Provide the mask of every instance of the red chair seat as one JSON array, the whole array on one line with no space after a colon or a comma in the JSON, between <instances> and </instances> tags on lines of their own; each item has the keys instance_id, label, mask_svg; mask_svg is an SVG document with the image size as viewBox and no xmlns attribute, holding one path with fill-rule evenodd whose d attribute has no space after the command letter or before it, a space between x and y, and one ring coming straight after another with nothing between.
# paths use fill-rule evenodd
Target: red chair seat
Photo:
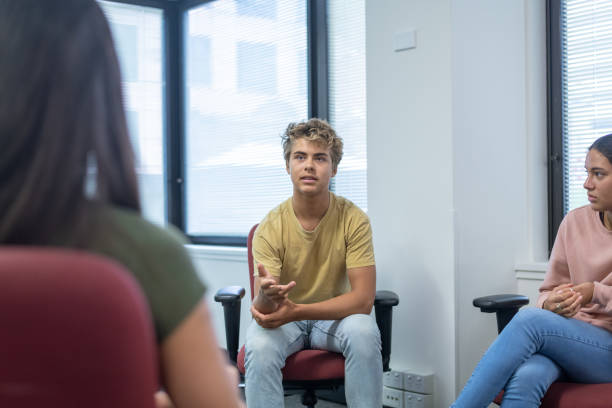
<instances>
[{"instance_id":1,"label":"red chair seat","mask_svg":"<svg viewBox=\"0 0 612 408\"><path fill-rule=\"evenodd\" d=\"M344 371L345 359L341 354L322 350L301 350L293 354L286 359L285 366L282 370L283 380L288 381L317 381L344 378L345 373ZM240 349L237 359L238 370L244 375L245 371L244 363L245 361L245 346Z\"/></svg>"},{"instance_id":2,"label":"red chair seat","mask_svg":"<svg viewBox=\"0 0 612 408\"><path fill-rule=\"evenodd\" d=\"M495 398L493 401L495 404L500 405L502 405L501 404L503 397L504 391L502 390Z\"/></svg>"},{"instance_id":3,"label":"red chair seat","mask_svg":"<svg viewBox=\"0 0 612 408\"><path fill-rule=\"evenodd\" d=\"M579 407L590 408L607 408L611 407L610 398L612 395L612 383L598 384L585 384L577 383L555 382L550 387L542 400L541 408L575 408ZM493 401L500 406L503 395L503 390Z\"/></svg>"},{"instance_id":4,"label":"red chair seat","mask_svg":"<svg viewBox=\"0 0 612 408\"><path fill-rule=\"evenodd\" d=\"M0 406L26 408L53 407L122 408L154 408L154 392L158 389L157 352L153 327L147 303L138 284L130 274L114 261L89 253L61 249L3 246L0 252L0 325Z\"/></svg>"},{"instance_id":5,"label":"red chair seat","mask_svg":"<svg viewBox=\"0 0 612 408\"><path fill-rule=\"evenodd\" d=\"M577 407L592 408L604 408L612 406L611 400L612 396L612 383L598 384L587 384L575 383L555 382L549 389L543 398L541 407L556 408L573 408Z\"/></svg>"}]
</instances>

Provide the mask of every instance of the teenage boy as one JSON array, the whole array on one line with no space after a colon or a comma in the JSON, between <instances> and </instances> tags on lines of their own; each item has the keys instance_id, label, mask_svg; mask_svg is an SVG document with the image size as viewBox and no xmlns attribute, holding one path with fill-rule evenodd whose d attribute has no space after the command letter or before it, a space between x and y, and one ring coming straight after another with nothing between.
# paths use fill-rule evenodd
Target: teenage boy
<instances>
[{"instance_id":1,"label":"teenage boy","mask_svg":"<svg viewBox=\"0 0 612 408\"><path fill-rule=\"evenodd\" d=\"M351 202L328 191L331 179L335 176L342 154L343 142L327 122L316 118L300 123L291 123L282 138L286 168L293 184L293 195L267 214L256 230L253 240L253 253L256 267L255 296L251 310L254 320L249 327L246 339L246 398L248 408L283 408L282 368L288 356L304 348L321 349L342 353L345 358L345 390L347 403L350 408L373 408L382 406L382 371L380 335L375 321L370 315L375 296L376 277L371 228L367 215Z\"/></svg>"}]
</instances>

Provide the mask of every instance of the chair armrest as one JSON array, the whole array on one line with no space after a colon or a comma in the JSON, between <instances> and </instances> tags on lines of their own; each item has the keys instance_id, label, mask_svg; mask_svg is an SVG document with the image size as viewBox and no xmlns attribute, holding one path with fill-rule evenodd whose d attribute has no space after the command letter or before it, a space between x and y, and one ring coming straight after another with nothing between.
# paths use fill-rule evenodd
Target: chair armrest
<instances>
[{"instance_id":1,"label":"chair armrest","mask_svg":"<svg viewBox=\"0 0 612 408\"><path fill-rule=\"evenodd\" d=\"M399 298L397 294L391 291L381 290L376 292L374 304L376 320L381 336L381 351L383 363L383 371L390 371L389 365L391 350L392 324L392 308L399 304Z\"/></svg>"},{"instance_id":2,"label":"chair armrest","mask_svg":"<svg viewBox=\"0 0 612 408\"><path fill-rule=\"evenodd\" d=\"M526 296L513 294L502 294L498 295L491 295L477 298L473 300L473 306L480 308L481 312L490 313L496 313L498 329L498 333L500 333L518 311L520 307L529 303L529 300Z\"/></svg>"},{"instance_id":3,"label":"chair armrest","mask_svg":"<svg viewBox=\"0 0 612 408\"><path fill-rule=\"evenodd\" d=\"M376 307L377 305L384 306L395 306L399 304L399 297L395 292L386 290L378 290L376 292L374 304Z\"/></svg>"},{"instance_id":4,"label":"chair armrest","mask_svg":"<svg viewBox=\"0 0 612 408\"><path fill-rule=\"evenodd\" d=\"M482 312L491 313L506 309L518 308L529 303L529 300L526 296L513 294L502 294L498 295L491 295L477 298L473 300L473 305L480 308Z\"/></svg>"},{"instance_id":5,"label":"chair armrest","mask_svg":"<svg viewBox=\"0 0 612 408\"><path fill-rule=\"evenodd\" d=\"M219 289L216 293L214 299L217 302L223 302L221 303L230 302L239 302L245 294L245 289L240 286L229 286Z\"/></svg>"},{"instance_id":6,"label":"chair armrest","mask_svg":"<svg viewBox=\"0 0 612 408\"><path fill-rule=\"evenodd\" d=\"M245 294L245 288L238 286L229 286L218 290L214 297L214 300L221 303L224 310L224 314L226 338L226 343L229 357L232 362L236 363L238 351L239 334L240 326L240 320L241 300Z\"/></svg>"}]
</instances>

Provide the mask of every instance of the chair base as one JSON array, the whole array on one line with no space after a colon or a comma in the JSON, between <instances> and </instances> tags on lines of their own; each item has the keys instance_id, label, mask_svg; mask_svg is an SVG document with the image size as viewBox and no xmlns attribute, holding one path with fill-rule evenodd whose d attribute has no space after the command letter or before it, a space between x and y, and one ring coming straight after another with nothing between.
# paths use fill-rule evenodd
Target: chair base
<instances>
[{"instance_id":1,"label":"chair base","mask_svg":"<svg viewBox=\"0 0 612 408\"><path fill-rule=\"evenodd\" d=\"M338 394L340 388L342 392L342 398L344 398L344 378L336 379L317 381L283 381L283 387L286 395L292 395L301 394L301 403L305 406L310 407L314 407L317 403L319 399L332 401L333 402L340 402L346 404L344 401L334 400L333 396Z\"/></svg>"},{"instance_id":2,"label":"chair base","mask_svg":"<svg viewBox=\"0 0 612 408\"><path fill-rule=\"evenodd\" d=\"M324 390L317 391L317 395L319 399L336 403L347 405L345 395L345 389L343 384L334 389Z\"/></svg>"},{"instance_id":3,"label":"chair base","mask_svg":"<svg viewBox=\"0 0 612 408\"><path fill-rule=\"evenodd\" d=\"M303 405L309 408L314 408L314 407L317 402L317 397L315 393L312 389L307 389L302 395L301 399L302 405Z\"/></svg>"}]
</instances>

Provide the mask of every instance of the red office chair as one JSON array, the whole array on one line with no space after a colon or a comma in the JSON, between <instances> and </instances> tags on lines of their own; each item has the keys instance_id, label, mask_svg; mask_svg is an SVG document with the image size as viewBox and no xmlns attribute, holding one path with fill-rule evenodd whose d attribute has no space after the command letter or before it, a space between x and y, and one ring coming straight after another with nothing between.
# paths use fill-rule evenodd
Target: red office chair
<instances>
[{"instance_id":1,"label":"red office chair","mask_svg":"<svg viewBox=\"0 0 612 408\"><path fill-rule=\"evenodd\" d=\"M282 370L283 378L283 386L286 391L301 389L306 390L302 396L302 404L308 407L313 408L317 401L315 390L323 389L328 390L335 390L344 383L344 358L341 354L322 350L301 350L288 357ZM238 353L238 346L240 315L240 302L245 293L245 289L238 286L230 286L219 290L215 296L215 301L222 303L224 310L227 348L230 359L236 363L241 374L245 373L244 362L245 350L244 345ZM398 296L390 291L377 291L374 305L377 324L381 333L383 366L383 371L389 371L389 363L391 347L392 308L400 302ZM251 291L251 301L254 297L254 262L252 252L252 240L257 224L251 228L247 240L247 245L250 285Z\"/></svg>"},{"instance_id":2,"label":"red office chair","mask_svg":"<svg viewBox=\"0 0 612 408\"><path fill-rule=\"evenodd\" d=\"M542 400L541 408L607 408L611 406L610 399L612 395L612 383L600 384L585 384L565 382L555 382L550 387ZM518 311L521 306L526 305L529 301L527 297L519 295L506 294L504 295L494 295L477 298L473 300L473 305L480 308L482 312L489 313L496 313L499 334L507 324ZM494 402L500 405L503 394L503 390L496 398Z\"/></svg>"},{"instance_id":3,"label":"red office chair","mask_svg":"<svg viewBox=\"0 0 612 408\"><path fill-rule=\"evenodd\" d=\"M157 350L147 303L134 279L116 263L102 257L82 252L68 250L18 247L1 247L0 252L0 399L0 406L27 408L49 407L128 408L154 408L154 394L158 387Z\"/></svg>"}]
</instances>

